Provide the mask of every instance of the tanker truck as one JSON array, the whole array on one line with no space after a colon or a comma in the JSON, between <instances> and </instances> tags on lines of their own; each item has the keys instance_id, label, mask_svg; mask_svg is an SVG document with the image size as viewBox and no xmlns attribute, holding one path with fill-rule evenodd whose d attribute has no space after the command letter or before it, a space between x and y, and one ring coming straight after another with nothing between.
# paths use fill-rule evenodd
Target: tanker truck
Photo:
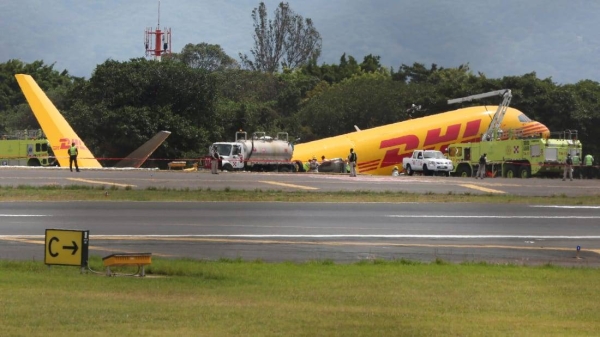
<instances>
[{"instance_id":1,"label":"tanker truck","mask_svg":"<svg viewBox=\"0 0 600 337\"><path fill-rule=\"evenodd\" d=\"M237 170L279 172L297 172L299 164L291 161L293 153L293 145L288 139L288 134L284 132L279 132L275 138L265 135L265 132L254 132L250 138L248 138L247 132L236 132L235 138L235 142L214 142L208 150L211 155L215 145L220 157L219 166L220 170L232 171ZM204 163L204 167L210 167L210 161L205 159Z\"/></svg>"}]
</instances>

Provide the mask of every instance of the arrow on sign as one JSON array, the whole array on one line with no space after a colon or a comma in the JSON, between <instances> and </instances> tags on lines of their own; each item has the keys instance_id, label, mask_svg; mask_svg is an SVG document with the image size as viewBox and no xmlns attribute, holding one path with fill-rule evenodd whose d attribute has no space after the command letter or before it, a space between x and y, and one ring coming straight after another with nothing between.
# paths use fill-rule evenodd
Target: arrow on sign
<instances>
[{"instance_id":1,"label":"arrow on sign","mask_svg":"<svg viewBox=\"0 0 600 337\"><path fill-rule=\"evenodd\" d=\"M63 249L69 249L73 250L72 253L72 255L75 255L78 250L78 247L75 241L72 241L73 246L62 246Z\"/></svg>"}]
</instances>

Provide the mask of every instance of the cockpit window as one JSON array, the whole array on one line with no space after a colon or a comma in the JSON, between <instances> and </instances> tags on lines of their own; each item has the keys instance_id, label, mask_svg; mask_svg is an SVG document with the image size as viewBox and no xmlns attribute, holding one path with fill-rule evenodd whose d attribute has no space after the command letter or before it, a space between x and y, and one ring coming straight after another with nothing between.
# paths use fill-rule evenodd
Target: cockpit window
<instances>
[{"instance_id":1,"label":"cockpit window","mask_svg":"<svg viewBox=\"0 0 600 337\"><path fill-rule=\"evenodd\" d=\"M532 120L524 114L522 114L518 116L518 120L523 123L532 122Z\"/></svg>"}]
</instances>

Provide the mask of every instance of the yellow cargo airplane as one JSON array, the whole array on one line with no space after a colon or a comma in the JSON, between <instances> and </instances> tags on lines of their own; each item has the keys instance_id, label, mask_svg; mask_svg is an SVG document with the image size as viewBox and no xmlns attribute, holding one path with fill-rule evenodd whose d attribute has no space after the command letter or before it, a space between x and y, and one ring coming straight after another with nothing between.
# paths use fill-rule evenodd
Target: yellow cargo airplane
<instances>
[{"instance_id":1,"label":"yellow cargo airplane","mask_svg":"<svg viewBox=\"0 0 600 337\"><path fill-rule=\"evenodd\" d=\"M67 152L73 142L78 148L78 165L82 168L101 168L102 166L65 119L30 75L20 74L16 74L15 76L36 118L48 140L61 167L69 167L69 159ZM115 167L130 167L139 168L142 164L171 133L168 131L161 131L147 142L128 156L116 164Z\"/></svg>"},{"instance_id":2,"label":"yellow cargo airplane","mask_svg":"<svg viewBox=\"0 0 600 337\"><path fill-rule=\"evenodd\" d=\"M468 142L479 142L486 131L498 107L494 106L474 106L415 119L349 133L342 135L295 145L292 160L304 162L314 157L339 158L346 159L352 147L357 154L357 173L377 175L390 175L394 166L401 167L403 158L411 155L414 149L433 149L445 152L448 146L453 143ZM517 133L525 137L534 135L548 137L550 133L546 126L530 119L519 110L512 108L507 109L499 129Z\"/></svg>"}]
</instances>

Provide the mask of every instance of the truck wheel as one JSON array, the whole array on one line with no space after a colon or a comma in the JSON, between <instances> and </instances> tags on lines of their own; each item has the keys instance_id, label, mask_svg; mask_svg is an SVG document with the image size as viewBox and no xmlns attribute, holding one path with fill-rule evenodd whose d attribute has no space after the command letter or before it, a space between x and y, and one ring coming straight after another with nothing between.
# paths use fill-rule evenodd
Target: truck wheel
<instances>
[{"instance_id":1,"label":"truck wheel","mask_svg":"<svg viewBox=\"0 0 600 337\"><path fill-rule=\"evenodd\" d=\"M41 166L41 165L38 159L30 159L27 164L27 166L33 166L37 167Z\"/></svg>"},{"instance_id":2,"label":"truck wheel","mask_svg":"<svg viewBox=\"0 0 600 337\"><path fill-rule=\"evenodd\" d=\"M427 165L423 165L423 171L422 171L424 176L429 176L434 174L434 172L433 171L429 171L427 167Z\"/></svg>"},{"instance_id":3,"label":"truck wheel","mask_svg":"<svg viewBox=\"0 0 600 337\"><path fill-rule=\"evenodd\" d=\"M519 177L524 179L529 178L530 178L531 174L530 167L526 166L521 166L519 169Z\"/></svg>"},{"instance_id":4,"label":"truck wheel","mask_svg":"<svg viewBox=\"0 0 600 337\"><path fill-rule=\"evenodd\" d=\"M415 173L414 172L411 167L409 163L406 168L406 171L407 175L411 176Z\"/></svg>"},{"instance_id":5,"label":"truck wheel","mask_svg":"<svg viewBox=\"0 0 600 337\"><path fill-rule=\"evenodd\" d=\"M506 178L512 178L516 177L516 168L514 166L510 165L506 166Z\"/></svg>"},{"instance_id":6,"label":"truck wheel","mask_svg":"<svg viewBox=\"0 0 600 337\"><path fill-rule=\"evenodd\" d=\"M460 165L456 170L456 176L466 178L471 177L471 170L468 166L464 165Z\"/></svg>"},{"instance_id":7,"label":"truck wheel","mask_svg":"<svg viewBox=\"0 0 600 337\"><path fill-rule=\"evenodd\" d=\"M222 170L230 172L233 171L233 168L231 164L225 164L224 166L223 164Z\"/></svg>"}]
</instances>

